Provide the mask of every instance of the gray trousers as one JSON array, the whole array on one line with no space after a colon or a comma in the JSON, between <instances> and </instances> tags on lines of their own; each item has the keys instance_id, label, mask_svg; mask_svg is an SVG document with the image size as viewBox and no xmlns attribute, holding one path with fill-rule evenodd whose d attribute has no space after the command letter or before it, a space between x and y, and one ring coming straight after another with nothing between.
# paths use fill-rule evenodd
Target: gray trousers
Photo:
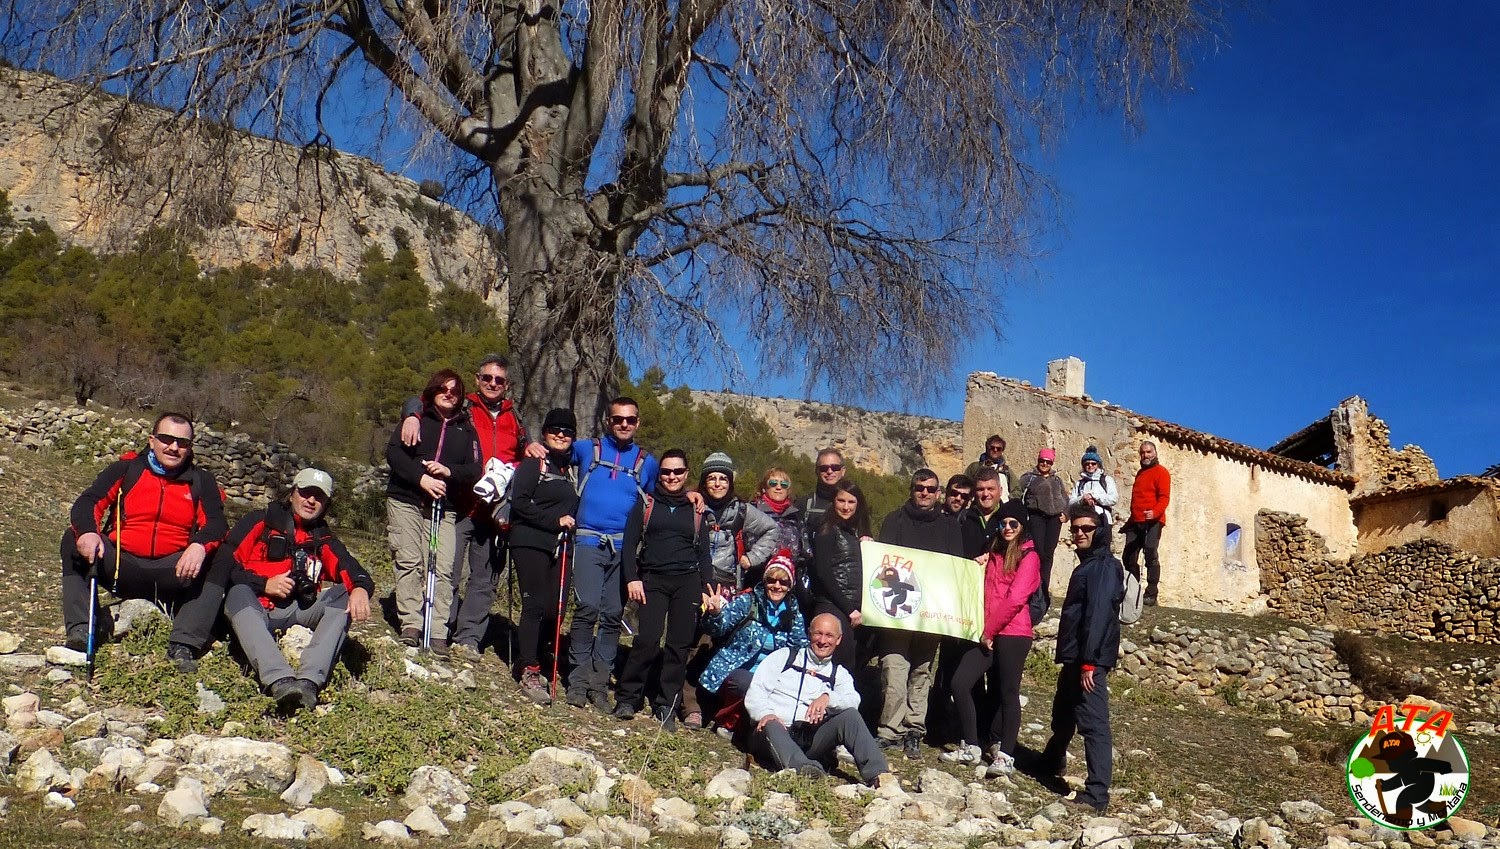
<instances>
[{"instance_id":1,"label":"gray trousers","mask_svg":"<svg viewBox=\"0 0 1500 849\"><path fill-rule=\"evenodd\" d=\"M821 768L837 746L842 745L850 752L863 780L869 782L889 770L888 762L857 709L830 711L822 723L812 727L800 722L793 731L780 722L770 722L761 730L753 733L752 749L776 770L794 769L813 763Z\"/></svg>"},{"instance_id":2,"label":"gray trousers","mask_svg":"<svg viewBox=\"0 0 1500 849\"><path fill-rule=\"evenodd\" d=\"M452 566L452 580L453 593L449 619L450 641L476 649L480 647L487 631L500 577L505 567L505 540L489 522L477 522L473 517L464 517L455 523L455 555ZM465 583L464 576L466 563L468 576Z\"/></svg>"},{"instance_id":3,"label":"gray trousers","mask_svg":"<svg viewBox=\"0 0 1500 849\"><path fill-rule=\"evenodd\" d=\"M570 634L570 660L573 668L569 681L570 690L607 692L618 649L623 611L621 576L621 555L616 546L599 547L597 536L580 535L573 551L572 577L575 603Z\"/></svg>"},{"instance_id":4,"label":"gray trousers","mask_svg":"<svg viewBox=\"0 0 1500 849\"><path fill-rule=\"evenodd\" d=\"M249 660L261 684L266 687L283 678L298 677L310 681L320 689L327 683L333 664L338 657L349 626L348 591L342 584L335 584L324 590L311 605L303 609L295 600L266 610L251 587L239 583L231 587L226 595L225 610L238 641ZM285 631L295 624L314 629L313 639L301 656L300 670L294 671L280 650L274 633Z\"/></svg>"}]
</instances>

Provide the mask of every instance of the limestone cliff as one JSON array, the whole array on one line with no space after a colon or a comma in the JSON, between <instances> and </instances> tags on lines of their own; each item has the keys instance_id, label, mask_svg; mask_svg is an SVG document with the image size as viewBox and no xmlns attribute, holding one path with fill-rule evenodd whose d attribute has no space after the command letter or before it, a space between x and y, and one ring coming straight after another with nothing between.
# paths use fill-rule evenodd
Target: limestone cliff
<instances>
[{"instance_id":1,"label":"limestone cliff","mask_svg":"<svg viewBox=\"0 0 1500 849\"><path fill-rule=\"evenodd\" d=\"M386 172L369 160L327 149L300 149L110 96L93 94L44 74L0 69L0 189L8 193L16 218L42 218L69 241L104 253L129 248L134 238L153 224L173 226L190 235L196 258L211 268L245 263L323 268L346 279L357 273L365 250L379 246L389 257L403 240L416 255L423 277L434 287L450 282L482 294L503 313L505 296L498 252L490 234L460 211L424 195L418 182Z\"/></svg>"}]
</instances>

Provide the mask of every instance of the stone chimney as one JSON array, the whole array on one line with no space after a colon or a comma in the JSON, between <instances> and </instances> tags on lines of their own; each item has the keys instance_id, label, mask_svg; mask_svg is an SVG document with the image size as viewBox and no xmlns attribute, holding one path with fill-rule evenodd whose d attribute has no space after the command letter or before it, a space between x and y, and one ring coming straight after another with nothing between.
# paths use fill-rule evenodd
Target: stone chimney
<instances>
[{"instance_id":1,"label":"stone chimney","mask_svg":"<svg viewBox=\"0 0 1500 849\"><path fill-rule=\"evenodd\" d=\"M1046 391L1063 396L1079 398L1084 396L1085 362L1075 357L1070 356L1063 359L1050 361L1047 365Z\"/></svg>"}]
</instances>

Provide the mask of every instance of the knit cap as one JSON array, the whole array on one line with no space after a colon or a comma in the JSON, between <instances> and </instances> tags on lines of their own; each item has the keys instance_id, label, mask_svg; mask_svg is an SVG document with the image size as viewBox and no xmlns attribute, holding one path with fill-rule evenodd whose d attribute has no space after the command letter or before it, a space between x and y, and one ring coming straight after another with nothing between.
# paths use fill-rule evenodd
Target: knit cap
<instances>
[{"instance_id":1,"label":"knit cap","mask_svg":"<svg viewBox=\"0 0 1500 849\"><path fill-rule=\"evenodd\" d=\"M1089 445L1082 457L1081 462L1085 463L1091 461L1098 463L1101 467L1103 466L1102 459L1096 447L1092 445Z\"/></svg>"}]
</instances>

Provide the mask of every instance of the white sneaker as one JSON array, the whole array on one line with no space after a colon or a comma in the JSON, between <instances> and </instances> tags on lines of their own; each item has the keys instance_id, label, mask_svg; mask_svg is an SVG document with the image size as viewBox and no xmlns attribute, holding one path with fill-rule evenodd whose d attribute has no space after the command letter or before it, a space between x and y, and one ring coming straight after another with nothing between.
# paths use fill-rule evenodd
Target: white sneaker
<instances>
[{"instance_id":1,"label":"white sneaker","mask_svg":"<svg viewBox=\"0 0 1500 849\"><path fill-rule=\"evenodd\" d=\"M986 776L992 778L1004 776L1014 772L1015 766L1014 758L1000 749L999 744L991 745L990 754L991 762L986 771Z\"/></svg>"},{"instance_id":2,"label":"white sneaker","mask_svg":"<svg viewBox=\"0 0 1500 849\"><path fill-rule=\"evenodd\" d=\"M983 755L980 747L976 745L960 745L957 749L938 755L942 760L953 763L966 764L977 764L982 762Z\"/></svg>"}]
</instances>

